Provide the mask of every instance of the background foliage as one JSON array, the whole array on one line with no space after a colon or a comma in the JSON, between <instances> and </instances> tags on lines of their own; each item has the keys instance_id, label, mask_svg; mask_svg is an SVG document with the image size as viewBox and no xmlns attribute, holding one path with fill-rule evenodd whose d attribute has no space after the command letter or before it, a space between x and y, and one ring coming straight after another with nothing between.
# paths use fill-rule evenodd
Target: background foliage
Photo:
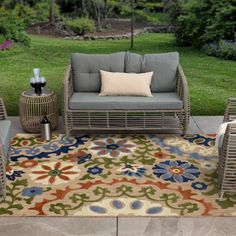
<instances>
[{"instance_id":1,"label":"background foliage","mask_svg":"<svg viewBox=\"0 0 236 236\"><path fill-rule=\"evenodd\" d=\"M210 55L219 56L228 59L235 59L236 56L235 51L236 23L236 0L189 0L185 1L181 0L169 1L169 13L173 23L176 25L176 41L178 46L192 46L206 50L206 53Z\"/></svg>"},{"instance_id":2,"label":"background foliage","mask_svg":"<svg viewBox=\"0 0 236 236\"><path fill-rule=\"evenodd\" d=\"M0 0L0 61L1 87L0 96L4 97L10 115L17 115L18 99L22 91L29 88L29 76L32 72L32 68L37 66L42 69L42 73L48 78L48 85L57 93L59 99L61 94L63 75L71 53L75 52L94 53L108 53L129 50L129 40L122 40L106 41L102 40L94 41L84 41L68 40L38 36L33 36L26 33L30 27L37 27L44 24L61 31L68 30L76 34L82 35L88 32L105 31L110 28L109 18L130 18L131 9L130 0L10 0ZM236 79L236 62L230 60L236 60L236 45L235 41L236 23L236 0L134 0L134 14L136 22L141 22L144 26L175 25L175 34L145 34L136 38L134 51L141 54L148 53L156 53L172 51L179 51L182 64L186 73L189 83L191 99L191 114L196 115L222 115L225 107L225 102L229 96L236 96ZM5 42L8 48L3 47ZM228 60L224 60L215 57L220 57Z\"/></svg>"}]
</instances>

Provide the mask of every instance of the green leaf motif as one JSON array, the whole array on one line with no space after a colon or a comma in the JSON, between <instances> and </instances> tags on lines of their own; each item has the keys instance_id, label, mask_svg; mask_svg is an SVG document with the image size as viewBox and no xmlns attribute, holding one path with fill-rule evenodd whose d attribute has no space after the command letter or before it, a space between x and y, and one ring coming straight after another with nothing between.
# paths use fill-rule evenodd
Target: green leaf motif
<instances>
[{"instance_id":1,"label":"green leaf motif","mask_svg":"<svg viewBox=\"0 0 236 236\"><path fill-rule=\"evenodd\" d=\"M208 188L211 189L207 192L203 192L202 194L207 196L211 196L217 194L218 192L218 176L216 171L210 174L206 174L206 178L204 179L208 184Z\"/></svg>"},{"instance_id":2,"label":"green leaf motif","mask_svg":"<svg viewBox=\"0 0 236 236\"><path fill-rule=\"evenodd\" d=\"M15 204L10 206L12 207L10 208L14 208L19 210L23 209L23 206L20 204Z\"/></svg>"},{"instance_id":3,"label":"green leaf motif","mask_svg":"<svg viewBox=\"0 0 236 236\"><path fill-rule=\"evenodd\" d=\"M160 198L161 200L166 201L170 201L172 203L176 203L179 198L175 193L170 193L172 194L163 194Z\"/></svg>"},{"instance_id":4,"label":"green leaf motif","mask_svg":"<svg viewBox=\"0 0 236 236\"><path fill-rule=\"evenodd\" d=\"M123 194L128 192L132 193L133 191L131 186L122 185L118 187L117 186L116 193L122 193Z\"/></svg>"},{"instance_id":5,"label":"green leaf motif","mask_svg":"<svg viewBox=\"0 0 236 236\"><path fill-rule=\"evenodd\" d=\"M91 177L89 173L87 174L86 174L81 178L80 179L80 180L93 179L95 178L93 177Z\"/></svg>"},{"instance_id":6,"label":"green leaf motif","mask_svg":"<svg viewBox=\"0 0 236 236\"><path fill-rule=\"evenodd\" d=\"M6 208L0 208L0 215L12 215L13 213L13 212Z\"/></svg>"},{"instance_id":7,"label":"green leaf motif","mask_svg":"<svg viewBox=\"0 0 236 236\"><path fill-rule=\"evenodd\" d=\"M29 197L31 198L27 198L23 199L27 204L31 204L34 198L35 197Z\"/></svg>"},{"instance_id":8,"label":"green leaf motif","mask_svg":"<svg viewBox=\"0 0 236 236\"><path fill-rule=\"evenodd\" d=\"M66 215L68 214L67 210L71 208L71 206L67 204L59 203L55 204L51 204L49 210L50 212L54 212L56 214L60 214L64 212L65 216Z\"/></svg>"},{"instance_id":9,"label":"green leaf motif","mask_svg":"<svg viewBox=\"0 0 236 236\"><path fill-rule=\"evenodd\" d=\"M28 183L27 180L28 179L16 179L18 180L14 180L16 181L10 184L15 188L17 186L22 186L26 187Z\"/></svg>"},{"instance_id":10,"label":"green leaf motif","mask_svg":"<svg viewBox=\"0 0 236 236\"><path fill-rule=\"evenodd\" d=\"M109 170L106 174L100 174L100 176L104 178L105 179L106 179L112 174Z\"/></svg>"},{"instance_id":11,"label":"green leaf motif","mask_svg":"<svg viewBox=\"0 0 236 236\"><path fill-rule=\"evenodd\" d=\"M222 209L225 209L236 206L236 197L234 196L225 195L223 200L221 202L218 198L216 201L216 203L220 206L221 206Z\"/></svg>"},{"instance_id":12,"label":"green leaf motif","mask_svg":"<svg viewBox=\"0 0 236 236\"><path fill-rule=\"evenodd\" d=\"M181 211L181 215L184 215L185 212L190 213L192 213L199 210L199 208L197 204L196 203L192 203L188 202L186 203L180 204L179 207L183 208Z\"/></svg>"},{"instance_id":13,"label":"green leaf motif","mask_svg":"<svg viewBox=\"0 0 236 236\"><path fill-rule=\"evenodd\" d=\"M109 190L105 188L98 187L94 190L93 191L96 196L101 195L101 194L105 196L108 192L109 193L111 192Z\"/></svg>"},{"instance_id":14,"label":"green leaf motif","mask_svg":"<svg viewBox=\"0 0 236 236\"><path fill-rule=\"evenodd\" d=\"M87 197L86 194L75 194L77 193L73 194L70 198L71 199L73 203L83 202L85 199L89 199L88 195Z\"/></svg>"},{"instance_id":15,"label":"green leaf motif","mask_svg":"<svg viewBox=\"0 0 236 236\"><path fill-rule=\"evenodd\" d=\"M138 192L143 193L150 195L155 195L156 191L153 187L146 187L144 188L143 188Z\"/></svg>"}]
</instances>

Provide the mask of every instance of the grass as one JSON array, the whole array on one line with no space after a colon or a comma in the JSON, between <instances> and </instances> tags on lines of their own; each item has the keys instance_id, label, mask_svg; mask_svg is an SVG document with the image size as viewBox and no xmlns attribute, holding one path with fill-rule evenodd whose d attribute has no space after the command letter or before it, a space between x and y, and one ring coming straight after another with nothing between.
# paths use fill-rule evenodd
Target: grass
<instances>
[{"instance_id":1,"label":"grass","mask_svg":"<svg viewBox=\"0 0 236 236\"><path fill-rule=\"evenodd\" d=\"M27 48L17 47L9 51L4 52L0 52L0 96L4 98L9 115L18 115L18 105L21 92L30 88L29 80L32 75L32 69L39 66L42 74L46 77L48 82L47 86L56 92L60 101L62 96L63 82L64 74L72 52L97 53L109 53L129 50L129 40L105 41L82 41L57 39L38 36L31 36L31 47ZM158 53L174 51L179 51L181 62L189 83L191 100L191 115L222 115L224 111L226 101L229 96L236 96L236 61L229 61L207 56L197 50L190 48L179 48L175 46L173 34L145 34L135 38L135 52L143 54L146 53ZM58 104L61 104L59 100Z\"/></svg>"}]
</instances>

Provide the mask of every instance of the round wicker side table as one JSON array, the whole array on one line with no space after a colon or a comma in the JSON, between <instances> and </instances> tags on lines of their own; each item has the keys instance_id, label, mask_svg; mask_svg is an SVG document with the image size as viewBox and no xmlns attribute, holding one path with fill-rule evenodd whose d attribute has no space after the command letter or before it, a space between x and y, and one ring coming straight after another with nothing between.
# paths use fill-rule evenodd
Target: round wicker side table
<instances>
[{"instance_id":1,"label":"round wicker side table","mask_svg":"<svg viewBox=\"0 0 236 236\"><path fill-rule=\"evenodd\" d=\"M44 115L46 115L49 120L50 120L52 129L56 129L58 122L57 99L55 94L53 91L44 89L42 94L40 96L35 94L33 90L29 91L26 91L21 94L19 107L20 113L20 121L23 129L28 132L32 133L36 133L40 132L40 125Z\"/></svg>"}]
</instances>

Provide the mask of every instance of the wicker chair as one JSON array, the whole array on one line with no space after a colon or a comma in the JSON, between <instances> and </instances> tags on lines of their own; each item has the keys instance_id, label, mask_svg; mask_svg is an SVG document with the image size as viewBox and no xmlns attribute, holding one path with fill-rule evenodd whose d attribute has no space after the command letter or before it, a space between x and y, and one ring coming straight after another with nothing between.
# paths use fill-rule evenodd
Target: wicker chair
<instances>
[{"instance_id":1,"label":"wicker chair","mask_svg":"<svg viewBox=\"0 0 236 236\"><path fill-rule=\"evenodd\" d=\"M7 120L7 115L5 107L2 99L0 97L0 124L2 128L3 126L4 132L5 133L0 133L0 192L4 200L6 196L6 174L5 169L10 156L10 145L9 141L10 137L10 130L11 122ZM1 138L4 137L4 140Z\"/></svg>"},{"instance_id":2,"label":"wicker chair","mask_svg":"<svg viewBox=\"0 0 236 236\"><path fill-rule=\"evenodd\" d=\"M177 66L176 77L176 87L175 92L183 103L182 108L170 109L166 108L158 109L131 110L129 109L118 110L86 109L72 109L70 106L70 100L75 91L75 87L73 79L72 66L70 63L67 70L64 81L64 111L63 113L64 117L65 131L68 136L71 134L71 131L93 130L129 130L164 131L162 130L180 131L184 134L186 134L188 128L190 111L189 96L187 81L183 71L180 65ZM101 96L96 98L101 99Z\"/></svg>"},{"instance_id":3,"label":"wicker chair","mask_svg":"<svg viewBox=\"0 0 236 236\"><path fill-rule=\"evenodd\" d=\"M222 200L225 192L230 193L236 193L236 124L231 123L227 125L226 133L225 133L223 141L222 147L219 148L219 163L218 168L219 186L219 190L220 200ZM228 101L226 110L224 116L224 122L228 122L236 119L236 98L229 98Z\"/></svg>"}]
</instances>

